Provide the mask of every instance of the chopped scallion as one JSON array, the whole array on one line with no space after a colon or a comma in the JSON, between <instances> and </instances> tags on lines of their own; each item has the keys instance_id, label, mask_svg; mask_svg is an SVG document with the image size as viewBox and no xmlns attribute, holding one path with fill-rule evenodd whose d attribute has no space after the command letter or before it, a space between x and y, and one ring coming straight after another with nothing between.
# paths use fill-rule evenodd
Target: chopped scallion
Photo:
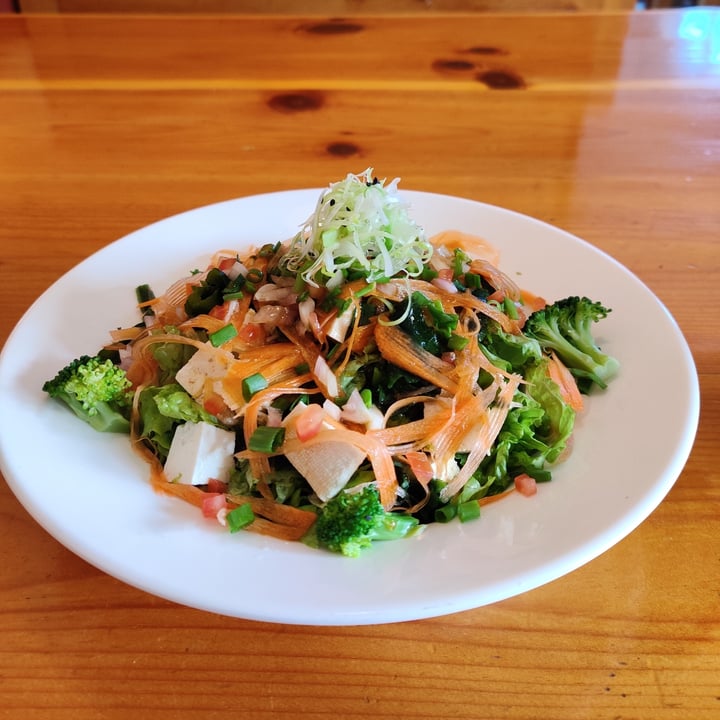
<instances>
[{"instance_id":1,"label":"chopped scallion","mask_svg":"<svg viewBox=\"0 0 720 720\"><path fill-rule=\"evenodd\" d=\"M227 513L226 517L226 521L231 533L237 532L252 523L255 519L255 515L249 503L244 503L234 508Z\"/></svg>"},{"instance_id":2,"label":"chopped scallion","mask_svg":"<svg viewBox=\"0 0 720 720\"><path fill-rule=\"evenodd\" d=\"M459 504L457 508L457 516L461 522L467 522L479 518L481 512L479 503L475 500L469 500Z\"/></svg>"},{"instance_id":3,"label":"chopped scallion","mask_svg":"<svg viewBox=\"0 0 720 720\"><path fill-rule=\"evenodd\" d=\"M456 516L457 510L455 506L451 504L447 504L447 505L437 508L434 513L435 521L441 523L445 523L449 522Z\"/></svg>"},{"instance_id":4,"label":"chopped scallion","mask_svg":"<svg viewBox=\"0 0 720 720\"><path fill-rule=\"evenodd\" d=\"M467 288L473 290L482 289L483 285L482 276L472 273L468 272L464 276L464 282Z\"/></svg>"},{"instance_id":5,"label":"chopped scallion","mask_svg":"<svg viewBox=\"0 0 720 720\"><path fill-rule=\"evenodd\" d=\"M208 335L209 336L209 340L214 347L219 347L237 335L237 328L231 323Z\"/></svg>"},{"instance_id":6,"label":"chopped scallion","mask_svg":"<svg viewBox=\"0 0 720 720\"><path fill-rule=\"evenodd\" d=\"M365 295L374 291L376 287L376 282L372 282L367 284L356 292L355 293L355 297L358 298L362 297Z\"/></svg>"},{"instance_id":7,"label":"chopped scallion","mask_svg":"<svg viewBox=\"0 0 720 720\"><path fill-rule=\"evenodd\" d=\"M463 350L467 345L470 340L466 337L465 337L452 333L448 341L448 349L455 351Z\"/></svg>"},{"instance_id":8,"label":"chopped scallion","mask_svg":"<svg viewBox=\"0 0 720 720\"><path fill-rule=\"evenodd\" d=\"M507 316L513 319L518 319L518 315L517 308L513 300L509 297L505 297L503 303L503 308Z\"/></svg>"},{"instance_id":9,"label":"chopped scallion","mask_svg":"<svg viewBox=\"0 0 720 720\"><path fill-rule=\"evenodd\" d=\"M285 433L284 427L259 426L255 431L250 438L248 443L248 447L251 451L269 454L274 452L283 444Z\"/></svg>"},{"instance_id":10,"label":"chopped scallion","mask_svg":"<svg viewBox=\"0 0 720 720\"><path fill-rule=\"evenodd\" d=\"M248 401L259 391L268 387L268 380L260 373L256 373L243 379L242 384L242 390L244 399Z\"/></svg>"},{"instance_id":11,"label":"chopped scallion","mask_svg":"<svg viewBox=\"0 0 720 720\"><path fill-rule=\"evenodd\" d=\"M278 244L267 243L260 248L257 256L265 258L271 257L277 252Z\"/></svg>"}]
</instances>

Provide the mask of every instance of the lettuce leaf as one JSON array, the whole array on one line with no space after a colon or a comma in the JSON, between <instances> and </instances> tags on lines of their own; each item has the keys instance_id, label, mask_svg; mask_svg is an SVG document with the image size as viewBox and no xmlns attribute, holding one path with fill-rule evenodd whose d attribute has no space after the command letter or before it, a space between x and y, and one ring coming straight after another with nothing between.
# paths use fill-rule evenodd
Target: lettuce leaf
<instances>
[{"instance_id":1,"label":"lettuce leaf","mask_svg":"<svg viewBox=\"0 0 720 720\"><path fill-rule=\"evenodd\" d=\"M141 437L149 443L157 455L163 462L167 457L175 430L178 425L185 422L198 422L203 421L223 427L215 417L203 409L179 384L173 383L163 386L152 386L144 389L140 394L139 407L141 426Z\"/></svg>"}]
</instances>

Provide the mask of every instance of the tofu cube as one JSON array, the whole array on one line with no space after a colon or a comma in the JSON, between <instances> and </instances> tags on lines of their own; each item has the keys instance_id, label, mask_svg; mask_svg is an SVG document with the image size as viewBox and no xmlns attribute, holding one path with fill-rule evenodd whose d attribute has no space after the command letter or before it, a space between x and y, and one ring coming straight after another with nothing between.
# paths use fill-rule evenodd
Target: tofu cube
<instances>
[{"instance_id":1,"label":"tofu cube","mask_svg":"<svg viewBox=\"0 0 720 720\"><path fill-rule=\"evenodd\" d=\"M235 433L204 422L195 423L187 422L178 426L175 432L164 468L167 479L171 482L196 485L206 484L211 477L226 482L234 466Z\"/></svg>"},{"instance_id":2,"label":"tofu cube","mask_svg":"<svg viewBox=\"0 0 720 720\"><path fill-rule=\"evenodd\" d=\"M194 353L190 359L176 374L176 381L196 400L201 398L208 383L212 384L221 379L227 374L228 370L234 359L231 353L213 348L207 348L201 347Z\"/></svg>"}]
</instances>

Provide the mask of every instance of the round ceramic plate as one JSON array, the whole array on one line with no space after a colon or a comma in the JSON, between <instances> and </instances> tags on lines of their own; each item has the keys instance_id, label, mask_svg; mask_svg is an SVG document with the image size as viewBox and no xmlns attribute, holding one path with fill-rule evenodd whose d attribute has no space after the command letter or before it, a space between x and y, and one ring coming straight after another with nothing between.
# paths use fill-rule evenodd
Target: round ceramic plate
<instances>
[{"instance_id":1,"label":"round ceramic plate","mask_svg":"<svg viewBox=\"0 0 720 720\"><path fill-rule=\"evenodd\" d=\"M42 383L74 357L93 353L108 340L108 329L136 322L134 288L148 282L158 293L195 268L204 267L214 250L272 243L291 237L313 210L320 190L309 189L241 198L193 210L143 228L102 249L62 277L33 304L8 339L0 359L0 457L2 471L15 494L36 520L63 545L102 570L140 589L188 606L242 618L298 624L347 625L405 621L461 611L508 598L554 580L598 556L636 528L662 500L682 470L694 441L699 411L698 381L692 358L681 331L660 301L628 270L586 242L553 227L517 213L460 198L408 191L402 194L428 235L450 227L482 235L501 251L501 268L521 285L550 301L578 293L603 302L613 312L595 328L598 343L621 362L621 372L607 391L592 396L576 426L573 454L532 499L515 494L484 509L480 521L429 526L425 532L405 540L378 544L357 560L249 533L231 534L180 501L155 494L148 483L148 469L131 450L125 436L98 434L41 391Z\"/></svg>"}]
</instances>

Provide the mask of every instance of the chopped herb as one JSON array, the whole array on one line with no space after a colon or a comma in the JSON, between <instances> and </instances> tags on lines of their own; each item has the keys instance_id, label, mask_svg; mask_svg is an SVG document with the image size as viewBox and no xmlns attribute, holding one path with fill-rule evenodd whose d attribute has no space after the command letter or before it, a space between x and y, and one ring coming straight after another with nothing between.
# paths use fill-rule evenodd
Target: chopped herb
<instances>
[{"instance_id":1,"label":"chopped herb","mask_svg":"<svg viewBox=\"0 0 720 720\"><path fill-rule=\"evenodd\" d=\"M258 392L268 387L268 380L260 373L256 373L243 379L242 384L242 390L244 399L249 402L250 399Z\"/></svg>"},{"instance_id":2,"label":"chopped herb","mask_svg":"<svg viewBox=\"0 0 720 720\"><path fill-rule=\"evenodd\" d=\"M248 447L251 451L268 454L274 453L282 444L284 440L285 432L284 427L259 426L255 431L248 442Z\"/></svg>"},{"instance_id":3,"label":"chopped herb","mask_svg":"<svg viewBox=\"0 0 720 720\"><path fill-rule=\"evenodd\" d=\"M231 533L234 533L239 531L251 524L255 519L255 515L249 503L244 503L229 511L226 516L226 521Z\"/></svg>"},{"instance_id":4,"label":"chopped herb","mask_svg":"<svg viewBox=\"0 0 720 720\"><path fill-rule=\"evenodd\" d=\"M237 328L231 323L208 335L209 336L209 340L214 347L219 347L238 335Z\"/></svg>"}]
</instances>

